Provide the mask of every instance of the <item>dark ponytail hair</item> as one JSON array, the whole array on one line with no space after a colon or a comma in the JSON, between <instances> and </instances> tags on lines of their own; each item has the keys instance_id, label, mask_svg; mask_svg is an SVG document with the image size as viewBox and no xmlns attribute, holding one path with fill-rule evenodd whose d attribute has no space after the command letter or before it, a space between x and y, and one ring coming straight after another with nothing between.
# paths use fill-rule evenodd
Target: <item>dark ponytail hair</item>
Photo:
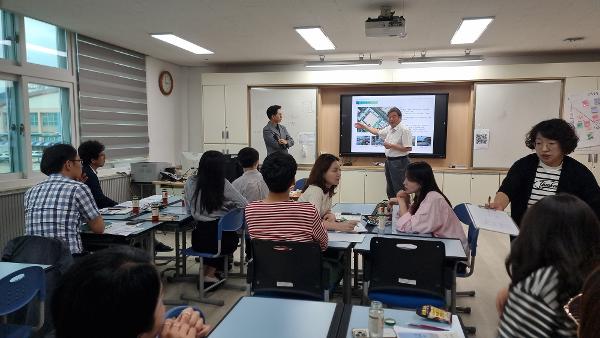
<instances>
[{"instance_id":1,"label":"dark ponytail hair","mask_svg":"<svg viewBox=\"0 0 600 338\"><path fill-rule=\"evenodd\" d=\"M450 207L452 207L451 203L438 187L431 167L428 163L420 161L422 162L413 162L408 165L405 173L406 179L412 182L418 183L421 187L420 191L416 194L415 199L410 209L410 214L415 214L423 200L429 192L434 191L442 195Z\"/></svg>"},{"instance_id":2,"label":"dark ponytail hair","mask_svg":"<svg viewBox=\"0 0 600 338\"><path fill-rule=\"evenodd\" d=\"M196 178L196 182L194 191L191 202L197 205L197 199L200 192L200 210L210 213L221 208L224 202L225 168L225 157L221 152L215 151L207 151L202 156L199 162Z\"/></svg>"}]
</instances>

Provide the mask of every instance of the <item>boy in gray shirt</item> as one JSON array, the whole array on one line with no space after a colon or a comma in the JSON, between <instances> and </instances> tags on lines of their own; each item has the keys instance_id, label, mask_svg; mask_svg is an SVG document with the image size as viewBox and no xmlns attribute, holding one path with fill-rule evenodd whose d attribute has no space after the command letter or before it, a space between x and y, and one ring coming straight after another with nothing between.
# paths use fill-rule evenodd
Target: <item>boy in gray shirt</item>
<instances>
[{"instance_id":1,"label":"boy in gray shirt","mask_svg":"<svg viewBox=\"0 0 600 338\"><path fill-rule=\"evenodd\" d=\"M260 172L257 170L259 161L259 155L258 151L251 147L247 147L240 150L238 154L238 160L243 168L244 172L242 176L238 178L232 183L233 187L237 190L246 198L248 202L265 199L269 192L269 190Z\"/></svg>"}]
</instances>

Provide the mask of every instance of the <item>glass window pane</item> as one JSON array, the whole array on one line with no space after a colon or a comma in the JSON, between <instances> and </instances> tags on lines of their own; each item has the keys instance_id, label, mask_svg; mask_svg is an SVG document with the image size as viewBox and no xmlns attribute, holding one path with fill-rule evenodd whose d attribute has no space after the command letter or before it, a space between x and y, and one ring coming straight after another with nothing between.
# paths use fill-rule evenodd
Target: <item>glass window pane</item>
<instances>
[{"instance_id":1,"label":"glass window pane","mask_svg":"<svg viewBox=\"0 0 600 338\"><path fill-rule=\"evenodd\" d=\"M0 174L16 172L19 171L19 153L17 123L16 119L18 115L16 111L16 85L10 81L0 80Z\"/></svg>"},{"instance_id":2,"label":"glass window pane","mask_svg":"<svg viewBox=\"0 0 600 338\"><path fill-rule=\"evenodd\" d=\"M42 154L44 149L56 143L70 143L70 114L68 98L68 89L64 88L33 83L29 83L28 86L31 134L32 156L33 170L38 172Z\"/></svg>"},{"instance_id":3,"label":"glass window pane","mask_svg":"<svg viewBox=\"0 0 600 338\"><path fill-rule=\"evenodd\" d=\"M25 26L26 44L27 62L53 67L62 68L67 68L67 59L66 36L65 30L56 26L37 20L25 17Z\"/></svg>"},{"instance_id":4,"label":"glass window pane","mask_svg":"<svg viewBox=\"0 0 600 338\"><path fill-rule=\"evenodd\" d=\"M11 13L4 11L0 10L0 58L4 59L15 60L16 51L15 34L15 30L14 17Z\"/></svg>"}]
</instances>

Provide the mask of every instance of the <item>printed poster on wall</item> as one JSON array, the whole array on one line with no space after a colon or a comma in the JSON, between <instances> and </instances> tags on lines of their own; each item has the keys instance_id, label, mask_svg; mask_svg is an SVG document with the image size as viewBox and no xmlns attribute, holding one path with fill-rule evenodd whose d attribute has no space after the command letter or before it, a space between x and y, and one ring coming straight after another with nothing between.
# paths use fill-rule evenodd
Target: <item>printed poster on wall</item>
<instances>
[{"instance_id":1,"label":"printed poster on wall","mask_svg":"<svg viewBox=\"0 0 600 338\"><path fill-rule=\"evenodd\" d=\"M585 93L569 95L568 99L569 107L569 122L572 123L579 138L578 149L600 146L600 92L596 90Z\"/></svg>"}]
</instances>

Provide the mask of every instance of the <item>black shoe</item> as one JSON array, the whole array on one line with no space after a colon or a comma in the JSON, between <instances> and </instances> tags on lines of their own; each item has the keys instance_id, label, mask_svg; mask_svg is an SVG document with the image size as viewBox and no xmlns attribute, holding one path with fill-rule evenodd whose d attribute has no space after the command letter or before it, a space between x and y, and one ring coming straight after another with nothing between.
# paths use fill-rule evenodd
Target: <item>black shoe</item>
<instances>
[{"instance_id":1,"label":"black shoe","mask_svg":"<svg viewBox=\"0 0 600 338\"><path fill-rule=\"evenodd\" d=\"M173 251L173 248L159 241L158 240L155 244L155 251L158 252L168 252Z\"/></svg>"}]
</instances>

